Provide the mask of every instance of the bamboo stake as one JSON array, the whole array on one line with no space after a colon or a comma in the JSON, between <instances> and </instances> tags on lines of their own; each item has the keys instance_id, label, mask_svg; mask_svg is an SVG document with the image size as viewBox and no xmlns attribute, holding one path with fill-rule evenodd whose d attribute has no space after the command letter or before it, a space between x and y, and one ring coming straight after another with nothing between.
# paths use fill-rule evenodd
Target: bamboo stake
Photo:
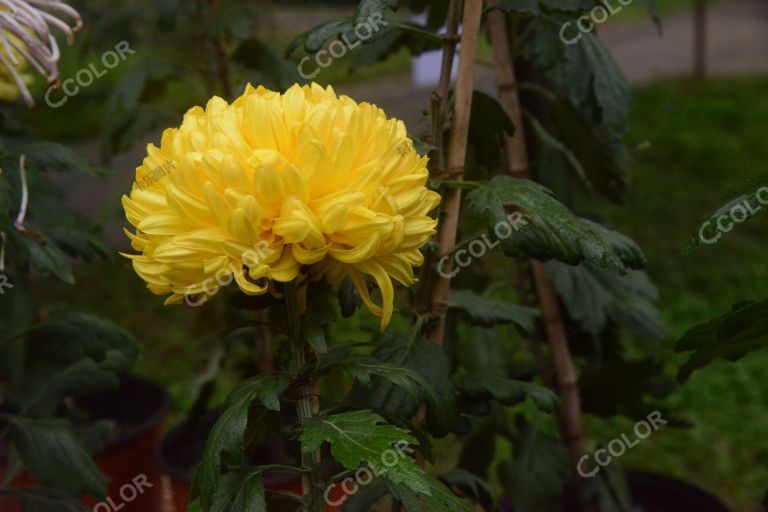
<instances>
[{"instance_id":1,"label":"bamboo stake","mask_svg":"<svg viewBox=\"0 0 768 512\"><path fill-rule=\"evenodd\" d=\"M561 434L570 454L575 482L578 488L578 475L576 468L578 463L586 453L577 375L569 349L567 336L557 296L546 275L541 261L531 259L532 275L542 314L545 332L552 355L557 382L563 405L560 426ZM518 178L531 179L516 78L509 46L509 34L505 15L500 10L492 10L488 15L489 33L491 40L497 76L497 88L502 103L509 112L516 129L513 137L507 137L505 145L508 158L508 170L511 175ZM590 511L593 507L584 503L581 510Z\"/></svg>"},{"instance_id":2,"label":"bamboo stake","mask_svg":"<svg viewBox=\"0 0 768 512\"><path fill-rule=\"evenodd\" d=\"M482 13L482 0L466 0L464 8L458 72L454 98L454 113L452 127L449 141L447 169L440 178L461 181L464 173L472 99L474 88L475 60L478 37L480 32ZM449 252L456 243L461 197L461 190L457 188L449 188L443 195L443 203L440 226L437 237L438 241L438 259ZM430 312L438 317L437 325L429 332L429 339L434 343L442 346L445 329L445 316L450 288L450 280L441 276L436 276L430 297Z\"/></svg>"}]
</instances>

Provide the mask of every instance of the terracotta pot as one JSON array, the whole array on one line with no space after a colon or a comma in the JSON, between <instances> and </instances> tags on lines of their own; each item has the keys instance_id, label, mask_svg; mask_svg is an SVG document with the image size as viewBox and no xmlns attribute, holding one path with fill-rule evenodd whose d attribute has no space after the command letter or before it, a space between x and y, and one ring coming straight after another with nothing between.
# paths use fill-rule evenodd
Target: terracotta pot
<instances>
[{"instance_id":1,"label":"terracotta pot","mask_svg":"<svg viewBox=\"0 0 768 512\"><path fill-rule=\"evenodd\" d=\"M160 471L169 477L172 483L176 512L186 512L190 501L191 482L195 469L200 461L209 433L219 416L218 411L211 411L192 421L186 421L169 430L158 443L155 454L156 464ZM296 494L301 494L302 490L301 478L290 475L267 475L264 479L264 485L266 489L274 491L284 491ZM340 498L340 490L338 486L328 495L334 502ZM263 452L265 460L274 457L274 451L265 445ZM326 505L326 512L340 512L343 507Z\"/></svg>"},{"instance_id":2,"label":"terracotta pot","mask_svg":"<svg viewBox=\"0 0 768 512\"><path fill-rule=\"evenodd\" d=\"M119 389L76 399L75 405L86 412L92 420L110 420L115 422L115 429L112 437L102 451L94 457L96 465L110 479L107 497L103 500L84 497L81 501L95 512L162 512L161 474L156 469L153 458L154 448L162 433L162 424L170 406L170 399L167 393L159 384L134 376L122 376ZM18 489L33 487L38 484L24 472L12 482L11 486ZM5 512L20 512L15 499L0 499L0 511ZM4 473L5 465L0 456L0 474Z\"/></svg>"}]
</instances>

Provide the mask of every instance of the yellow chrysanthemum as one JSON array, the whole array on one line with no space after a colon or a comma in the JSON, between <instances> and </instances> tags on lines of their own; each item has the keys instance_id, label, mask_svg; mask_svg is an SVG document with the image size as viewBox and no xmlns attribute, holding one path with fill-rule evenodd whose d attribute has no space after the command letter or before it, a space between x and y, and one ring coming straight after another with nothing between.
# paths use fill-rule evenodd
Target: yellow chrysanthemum
<instances>
[{"instance_id":1,"label":"yellow chrysanthemum","mask_svg":"<svg viewBox=\"0 0 768 512\"><path fill-rule=\"evenodd\" d=\"M0 101L13 101L22 95L29 107L34 106L34 100L28 88L34 77L23 72L28 64L44 77L49 85L58 84L59 78L58 62L60 57L60 50L56 39L50 30L54 27L64 33L70 45L74 39L74 32L80 29L82 25L81 17L76 10L60 0L2 0L0 6Z\"/></svg>"},{"instance_id":2,"label":"yellow chrysanthemum","mask_svg":"<svg viewBox=\"0 0 768 512\"><path fill-rule=\"evenodd\" d=\"M267 293L271 281L287 282L305 276L337 283L349 275L369 311L381 317L382 329L389 321L393 308L393 280L408 286L415 282L413 268L424 263L420 249L434 232L437 221L427 215L439 203L440 195L427 189L427 158L417 155L401 121L387 118L381 108L334 94L332 87L295 85L283 94L250 86L231 105L216 96L204 108L196 107L187 111L180 128L164 130L160 146L148 145L148 155L137 171L130 197L122 198L128 221L137 229L135 234L127 232L138 255L131 255L135 270L155 294L171 294L166 303L180 303L187 297L211 296L232 277L245 293L255 295ZM381 292L382 305L376 305L369 294L365 276L371 276Z\"/></svg>"},{"instance_id":3,"label":"yellow chrysanthemum","mask_svg":"<svg viewBox=\"0 0 768 512\"><path fill-rule=\"evenodd\" d=\"M20 88L32 84L34 78L31 74L23 72L27 69L27 61L19 52L0 45L0 63L8 63L5 65L0 66L0 101L7 102L14 102L21 96L22 92ZM23 44L20 40L11 35L5 36L17 46Z\"/></svg>"}]
</instances>

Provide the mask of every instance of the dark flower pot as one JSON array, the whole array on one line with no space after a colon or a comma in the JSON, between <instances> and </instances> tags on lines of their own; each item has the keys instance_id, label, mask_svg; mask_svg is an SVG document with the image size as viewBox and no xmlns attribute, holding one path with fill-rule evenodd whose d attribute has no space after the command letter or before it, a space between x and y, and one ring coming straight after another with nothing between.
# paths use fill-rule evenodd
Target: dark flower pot
<instances>
[{"instance_id":1,"label":"dark flower pot","mask_svg":"<svg viewBox=\"0 0 768 512\"><path fill-rule=\"evenodd\" d=\"M195 470L201 459L208 436L219 415L218 411L210 411L199 418L186 421L174 427L165 434L156 447L155 458L157 466L162 473L171 478L176 512L186 512L189 504L190 498L191 483ZM267 475L264 479L264 486L267 490L276 491L284 491L296 494L301 494L302 490L301 478L291 475ZM325 509L329 512L340 512L342 507L333 507L327 504ZM265 446L264 453L265 460L270 458L269 449ZM331 499L338 499L337 493L331 493Z\"/></svg>"},{"instance_id":2,"label":"dark flower pot","mask_svg":"<svg viewBox=\"0 0 768 512\"><path fill-rule=\"evenodd\" d=\"M110 479L107 496L102 500L85 497L81 501L94 512L162 512L161 475L155 467L153 459L154 448L162 433L162 423L170 407L170 398L164 388L153 382L134 376L121 376L119 389L78 398L74 406L94 421L109 420L115 423L114 429L104 448L94 458L96 465ZM12 487L20 489L37 486L36 482L24 472L11 483ZM16 500L0 500L0 511L5 512L19 512ZM0 474L4 469L4 463L0 455Z\"/></svg>"},{"instance_id":3,"label":"dark flower pot","mask_svg":"<svg viewBox=\"0 0 768 512\"><path fill-rule=\"evenodd\" d=\"M166 390L158 384L139 377L127 375L121 377L121 384L119 389L76 399L77 407L85 411L92 420L109 420L115 422L115 430L105 449L94 458L99 468L110 479L108 498L103 501L87 499L83 502L92 507L93 512L109 512L117 510L124 512L162 512L162 489L161 474L154 465L154 450L162 435L164 420L170 408L170 398Z\"/></svg>"},{"instance_id":4,"label":"dark flower pot","mask_svg":"<svg viewBox=\"0 0 768 512\"><path fill-rule=\"evenodd\" d=\"M625 474L634 501L634 505L644 512L730 512L728 508L717 498L690 484L674 478L658 474L632 470L627 470ZM503 512L513 512L514 509L505 498L499 505L499 509ZM578 506L572 505L565 508L569 512L578 512Z\"/></svg>"},{"instance_id":5,"label":"dark flower pot","mask_svg":"<svg viewBox=\"0 0 768 512\"><path fill-rule=\"evenodd\" d=\"M667 476L646 472L629 470L626 474L635 503L639 507L645 512L676 512L685 511L708 512L729 512L728 508L716 497L686 482Z\"/></svg>"}]
</instances>

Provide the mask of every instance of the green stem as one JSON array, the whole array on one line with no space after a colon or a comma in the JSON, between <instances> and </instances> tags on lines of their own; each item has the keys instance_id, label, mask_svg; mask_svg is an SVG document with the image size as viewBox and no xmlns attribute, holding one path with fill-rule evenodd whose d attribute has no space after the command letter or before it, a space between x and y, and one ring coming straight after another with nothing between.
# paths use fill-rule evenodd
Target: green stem
<instances>
[{"instance_id":1,"label":"green stem","mask_svg":"<svg viewBox=\"0 0 768 512\"><path fill-rule=\"evenodd\" d=\"M313 408L313 398L314 394L311 373L307 371L306 352L308 347L302 331L298 295L298 288L295 280L285 284L285 298L287 310L291 355L295 368L299 397L297 403L297 412L300 426L315 415ZM323 495L323 483L322 476L319 471L320 457L316 451L302 452L302 465L312 472L304 478L303 492L305 501L305 510L311 512L324 512Z\"/></svg>"}]
</instances>

